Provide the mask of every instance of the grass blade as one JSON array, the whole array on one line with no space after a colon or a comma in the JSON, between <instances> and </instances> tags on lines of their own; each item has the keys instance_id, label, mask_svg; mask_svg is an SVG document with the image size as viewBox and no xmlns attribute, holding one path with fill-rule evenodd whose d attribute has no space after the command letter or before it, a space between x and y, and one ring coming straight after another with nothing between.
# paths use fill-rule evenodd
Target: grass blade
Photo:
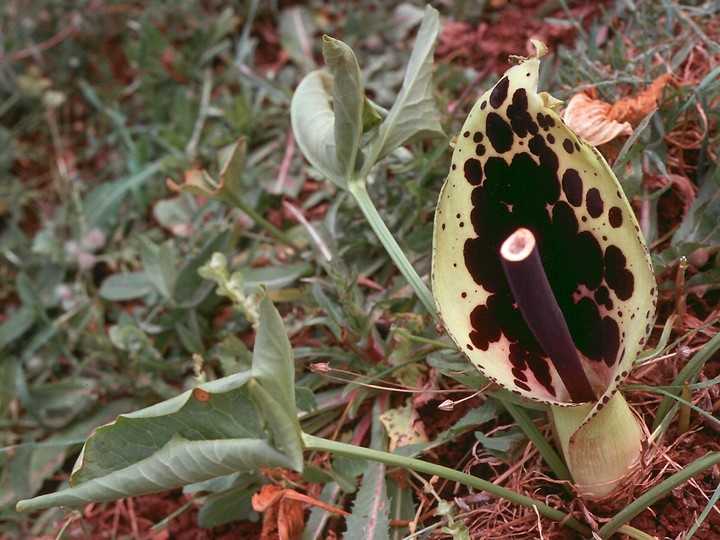
<instances>
[{"instance_id":1,"label":"grass blade","mask_svg":"<svg viewBox=\"0 0 720 540\"><path fill-rule=\"evenodd\" d=\"M703 457L668 478L638 498L617 514L598 531L598 536L603 539L608 539L619 530L621 526L645 510L653 504L687 481L694 476L720 463L720 452L714 452Z\"/></svg>"}]
</instances>

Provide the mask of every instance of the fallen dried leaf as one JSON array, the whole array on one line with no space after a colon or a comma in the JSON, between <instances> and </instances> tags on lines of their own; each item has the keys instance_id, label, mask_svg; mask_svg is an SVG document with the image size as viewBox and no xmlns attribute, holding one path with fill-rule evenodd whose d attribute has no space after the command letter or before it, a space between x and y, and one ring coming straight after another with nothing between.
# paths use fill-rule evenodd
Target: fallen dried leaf
<instances>
[{"instance_id":1,"label":"fallen dried leaf","mask_svg":"<svg viewBox=\"0 0 720 540\"><path fill-rule=\"evenodd\" d=\"M657 108L663 92L664 88L669 85L677 87L678 83L671 74L667 73L657 78L648 88L634 97L623 98L612 105L608 114L608 119L620 122L628 122L632 125L637 125L646 116L652 111Z\"/></svg>"},{"instance_id":2,"label":"fallen dried leaf","mask_svg":"<svg viewBox=\"0 0 720 540\"><path fill-rule=\"evenodd\" d=\"M303 503L317 506L327 511L342 515L349 515L344 510L334 507L307 495L302 494L292 489L284 489L279 486L271 484L262 487L260 492L252 495L252 506L256 512L265 512L261 540L298 540L302 535L304 528L304 514Z\"/></svg>"},{"instance_id":3,"label":"fallen dried leaf","mask_svg":"<svg viewBox=\"0 0 720 540\"><path fill-rule=\"evenodd\" d=\"M595 99L584 93L578 93L571 98L562 114L563 119L568 126L580 136L596 147L622 135L632 135L632 126L627 122L619 122L608 117L612 106L608 103Z\"/></svg>"},{"instance_id":4,"label":"fallen dried leaf","mask_svg":"<svg viewBox=\"0 0 720 540\"><path fill-rule=\"evenodd\" d=\"M428 439L424 432L423 422L419 419L417 411L412 406L409 399L405 406L389 409L380 415L379 419L385 428L389 439L389 451L393 452L396 448L407 445L428 442Z\"/></svg>"}]
</instances>

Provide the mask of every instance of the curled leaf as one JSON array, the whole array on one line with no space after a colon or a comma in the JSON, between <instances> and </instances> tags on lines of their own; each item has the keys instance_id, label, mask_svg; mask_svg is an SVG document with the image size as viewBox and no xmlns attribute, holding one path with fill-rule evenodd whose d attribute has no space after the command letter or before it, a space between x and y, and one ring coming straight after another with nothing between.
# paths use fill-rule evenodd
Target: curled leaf
<instances>
[{"instance_id":1,"label":"curled leaf","mask_svg":"<svg viewBox=\"0 0 720 540\"><path fill-rule=\"evenodd\" d=\"M317 499L290 489L284 489L276 485L264 485L260 492L252 496L252 505L254 510L258 512L265 512L263 523L263 529L262 538L277 538L281 540L299 539L304 529L304 504L309 504L330 512L342 515L349 515L343 510L327 504Z\"/></svg>"},{"instance_id":2,"label":"curled leaf","mask_svg":"<svg viewBox=\"0 0 720 540\"><path fill-rule=\"evenodd\" d=\"M596 146L606 143L621 135L631 136L633 129L629 122L621 122L611 119L609 115L612 105L603 101L595 99L584 93L578 93L571 98L562 116L566 124L577 134L591 144Z\"/></svg>"},{"instance_id":3,"label":"curled leaf","mask_svg":"<svg viewBox=\"0 0 720 540\"><path fill-rule=\"evenodd\" d=\"M582 93L577 94L571 98L562 116L567 125L574 131L592 145L601 145L621 135L629 136L642 120L658 107L664 88L669 85L678 86L671 74L664 74L656 79L647 89L634 96L626 97L612 104L596 99L588 94Z\"/></svg>"},{"instance_id":4,"label":"curled leaf","mask_svg":"<svg viewBox=\"0 0 720 540\"><path fill-rule=\"evenodd\" d=\"M316 70L307 75L298 86L293 96L291 104L291 121L297 144L308 161L327 178L344 190L347 186L347 182L336 156L335 125L335 115L333 108L332 97L334 82L332 75L322 70Z\"/></svg>"},{"instance_id":5,"label":"curled leaf","mask_svg":"<svg viewBox=\"0 0 720 540\"><path fill-rule=\"evenodd\" d=\"M333 88L332 93L334 120L335 151L337 162L346 178L351 178L355 170L360 140L363 130L364 90L359 65L352 49L343 42L326 35L323 39L323 54L325 61L333 76Z\"/></svg>"},{"instance_id":6,"label":"curled leaf","mask_svg":"<svg viewBox=\"0 0 720 540\"><path fill-rule=\"evenodd\" d=\"M166 179L166 185L171 191L182 192L224 200L231 203L237 200L241 189L240 182L246 154L246 137L242 136L234 143L220 173L220 180L216 181L204 170L186 170L183 184L178 184L171 179Z\"/></svg>"},{"instance_id":7,"label":"curled leaf","mask_svg":"<svg viewBox=\"0 0 720 540\"><path fill-rule=\"evenodd\" d=\"M657 78L647 89L641 92L636 96L623 98L612 105L608 113L608 117L619 122L628 122L635 126L652 111L658 107L664 88L669 85L677 87L677 82L671 74L666 73Z\"/></svg>"}]
</instances>

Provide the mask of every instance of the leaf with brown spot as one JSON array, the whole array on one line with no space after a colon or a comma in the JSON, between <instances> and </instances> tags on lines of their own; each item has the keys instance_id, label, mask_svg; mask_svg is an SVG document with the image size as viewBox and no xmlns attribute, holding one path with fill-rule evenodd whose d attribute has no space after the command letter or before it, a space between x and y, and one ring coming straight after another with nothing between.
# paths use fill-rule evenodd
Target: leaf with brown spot
<instances>
[{"instance_id":1,"label":"leaf with brown spot","mask_svg":"<svg viewBox=\"0 0 720 540\"><path fill-rule=\"evenodd\" d=\"M405 406L389 409L382 413L379 418L386 430L389 440L389 451L392 452L399 447L408 445L428 442L422 422L418 417L417 411L412 406L411 400L408 400Z\"/></svg>"}]
</instances>

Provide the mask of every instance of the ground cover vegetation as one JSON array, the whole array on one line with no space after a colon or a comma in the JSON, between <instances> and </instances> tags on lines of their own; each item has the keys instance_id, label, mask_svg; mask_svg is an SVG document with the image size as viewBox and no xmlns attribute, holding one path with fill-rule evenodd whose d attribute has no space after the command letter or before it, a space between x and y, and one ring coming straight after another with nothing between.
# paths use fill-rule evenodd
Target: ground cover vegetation
<instances>
[{"instance_id":1,"label":"ground cover vegetation","mask_svg":"<svg viewBox=\"0 0 720 540\"><path fill-rule=\"evenodd\" d=\"M0 6L0 394L2 433L0 460L0 534L4 538L592 538L717 538L720 534L719 310L720 270L720 182L718 120L720 101L720 10L714 2L513 2L391 3L193 2L30 1ZM657 290L657 313L644 349L621 383L622 396L646 428L640 462L618 492L599 501L577 496L548 418L548 406L511 393L481 374L444 331L430 287L436 203L466 116L479 96L500 81L511 55L532 56L531 38L543 41L549 49L540 66L538 86L566 103L557 106L567 124L602 151L622 185L649 249Z\"/></svg>"}]
</instances>

